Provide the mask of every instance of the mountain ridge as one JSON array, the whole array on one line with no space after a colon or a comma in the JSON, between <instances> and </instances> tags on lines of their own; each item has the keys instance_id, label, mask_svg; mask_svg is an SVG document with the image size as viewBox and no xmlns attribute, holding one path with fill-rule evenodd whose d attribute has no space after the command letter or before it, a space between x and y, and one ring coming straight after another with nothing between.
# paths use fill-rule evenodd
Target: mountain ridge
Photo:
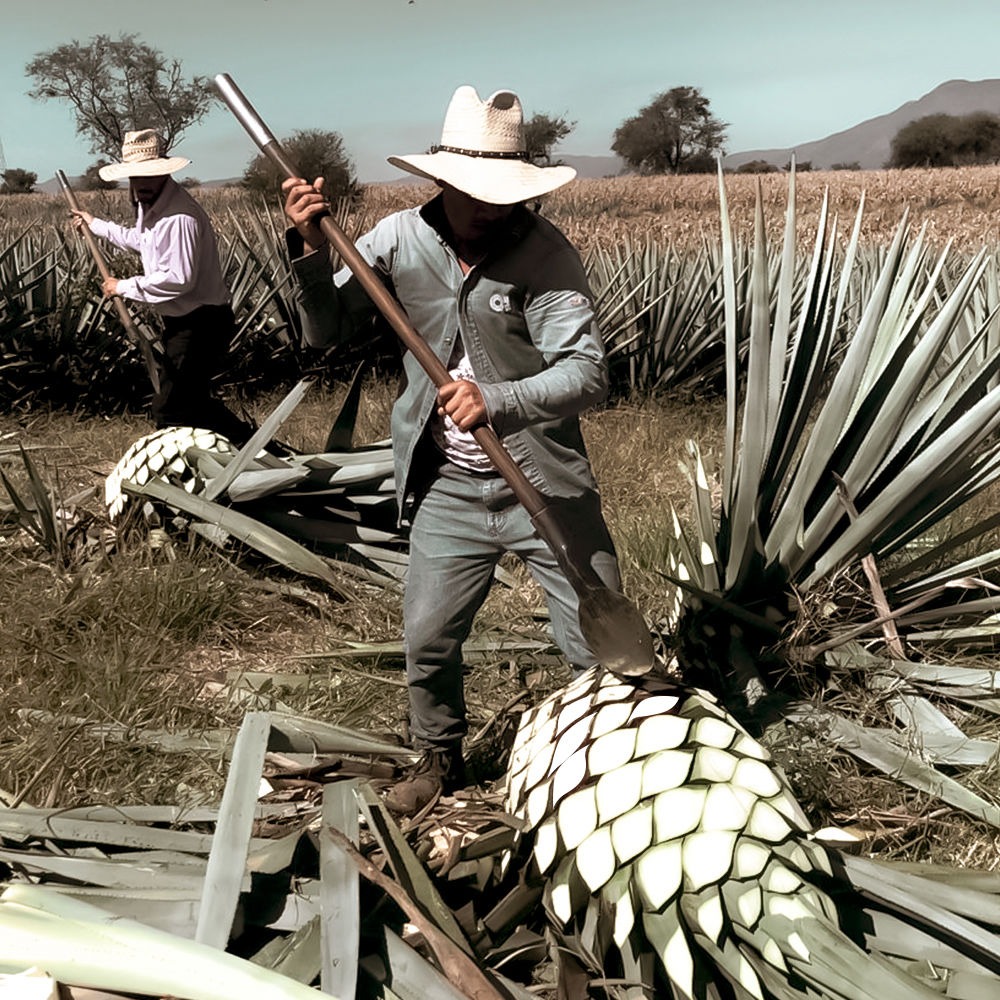
<instances>
[{"instance_id":1,"label":"mountain ridge","mask_svg":"<svg viewBox=\"0 0 1000 1000\"><path fill-rule=\"evenodd\" d=\"M954 79L941 84L918 99L906 103L892 111L866 120L854 126L819 139L784 148L754 149L728 154L723 159L724 168L734 169L753 160L761 160L783 168L794 152L797 163L810 162L813 169L829 169L835 165L856 163L863 169L880 169L888 162L891 151L891 142L900 129L914 120L933 114L964 115L979 111L986 111L1000 116L1000 79L973 81Z\"/></svg>"}]
</instances>

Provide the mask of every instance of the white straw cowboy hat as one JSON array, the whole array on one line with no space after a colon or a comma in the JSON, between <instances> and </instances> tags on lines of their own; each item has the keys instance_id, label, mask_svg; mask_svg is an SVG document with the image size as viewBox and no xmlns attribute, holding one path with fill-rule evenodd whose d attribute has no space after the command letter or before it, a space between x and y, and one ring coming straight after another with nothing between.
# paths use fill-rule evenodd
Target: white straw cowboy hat
<instances>
[{"instance_id":1,"label":"white straw cowboy hat","mask_svg":"<svg viewBox=\"0 0 1000 1000\"><path fill-rule=\"evenodd\" d=\"M99 175L105 182L139 176L145 177L162 175L172 173L188 165L191 161L186 158L177 156L169 157L164 156L164 140L155 130L151 129L125 132L122 148L122 163L105 165L99 169Z\"/></svg>"},{"instance_id":2,"label":"white straw cowboy hat","mask_svg":"<svg viewBox=\"0 0 1000 1000\"><path fill-rule=\"evenodd\" d=\"M446 183L478 200L494 204L512 204L538 197L571 181L576 175L575 169L567 166L540 167L528 161L524 132L522 106L516 94L505 90L497 91L483 102L473 87L465 85L455 91L446 113L440 144L432 147L430 153L388 157L388 162L417 176Z\"/></svg>"}]
</instances>

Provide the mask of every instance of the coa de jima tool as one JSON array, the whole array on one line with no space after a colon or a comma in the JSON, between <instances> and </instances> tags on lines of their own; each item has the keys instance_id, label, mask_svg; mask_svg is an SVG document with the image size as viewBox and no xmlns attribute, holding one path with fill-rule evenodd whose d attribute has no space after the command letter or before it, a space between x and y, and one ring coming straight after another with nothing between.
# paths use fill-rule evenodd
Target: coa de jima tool
<instances>
[{"instance_id":1,"label":"coa de jima tool","mask_svg":"<svg viewBox=\"0 0 1000 1000\"><path fill-rule=\"evenodd\" d=\"M136 325L122 299L116 295L113 302L121 322L130 341L138 346L155 393L159 393L159 370L154 357L152 345L153 340L147 331L141 331ZM80 231L91 253L102 279L105 280L111 276L106 262L90 230L85 225ZM56 176L60 187L71 210L78 211L80 206L64 172L57 169Z\"/></svg>"}]
</instances>

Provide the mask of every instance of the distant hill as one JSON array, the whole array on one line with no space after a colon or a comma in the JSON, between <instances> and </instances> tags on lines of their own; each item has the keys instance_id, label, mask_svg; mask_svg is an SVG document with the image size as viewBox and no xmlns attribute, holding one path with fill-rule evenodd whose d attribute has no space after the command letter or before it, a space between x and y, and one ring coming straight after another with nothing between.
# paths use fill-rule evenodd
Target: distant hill
<instances>
[{"instance_id":1,"label":"distant hill","mask_svg":"<svg viewBox=\"0 0 1000 1000\"><path fill-rule=\"evenodd\" d=\"M724 159L724 167L734 168L753 160L763 160L783 168L794 152L797 162L811 162L813 169L828 169L838 163L858 163L862 169L879 169L889 160L891 141L902 127L915 120L933 114L963 115L978 111L985 111L1000 115L1000 79L976 81L954 80L942 84L918 100L908 102L892 112L865 121L853 127L818 140L783 149L758 149L729 154Z\"/></svg>"},{"instance_id":2,"label":"distant hill","mask_svg":"<svg viewBox=\"0 0 1000 1000\"><path fill-rule=\"evenodd\" d=\"M557 152L555 158L557 162L574 167L577 171L578 178L600 178L620 175L625 169L625 162L619 157L610 155L606 156L583 156L561 155Z\"/></svg>"},{"instance_id":3,"label":"distant hill","mask_svg":"<svg viewBox=\"0 0 1000 1000\"><path fill-rule=\"evenodd\" d=\"M34 187L35 191L50 194L58 194L62 192L57 178L53 177L43 182L36 183ZM215 188L233 186L239 184L241 177L232 178L201 182L198 186L206 188ZM67 178L71 187L76 191L80 191L83 180L81 175ZM120 187L124 188L124 183L120 183Z\"/></svg>"}]
</instances>

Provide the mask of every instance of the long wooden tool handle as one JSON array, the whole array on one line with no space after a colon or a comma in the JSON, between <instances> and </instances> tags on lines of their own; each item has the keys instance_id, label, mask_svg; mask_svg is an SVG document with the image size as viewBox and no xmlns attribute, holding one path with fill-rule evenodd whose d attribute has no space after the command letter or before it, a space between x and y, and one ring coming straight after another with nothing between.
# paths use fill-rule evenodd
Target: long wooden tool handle
<instances>
[{"instance_id":1,"label":"long wooden tool handle","mask_svg":"<svg viewBox=\"0 0 1000 1000\"><path fill-rule=\"evenodd\" d=\"M121 297L116 295L112 299L120 320L129 338L139 347L155 392L159 392L159 382L158 369L152 353L151 338L138 329ZM80 231L103 280L107 280L111 275L103 255L89 227L84 224ZM56 177L70 209L79 212L80 207L75 194L63 170L56 170Z\"/></svg>"},{"instance_id":2,"label":"long wooden tool handle","mask_svg":"<svg viewBox=\"0 0 1000 1000\"><path fill-rule=\"evenodd\" d=\"M380 280L371 266L332 217L328 214L317 220L320 228L405 346L438 388L454 381L447 370L409 320L404 310ZM289 179L303 176L296 165L292 163L278 141L228 74L215 75L215 82L224 100L258 147ZM491 427L480 424L472 432L477 442L533 519L547 508L547 501L525 476Z\"/></svg>"}]
</instances>

